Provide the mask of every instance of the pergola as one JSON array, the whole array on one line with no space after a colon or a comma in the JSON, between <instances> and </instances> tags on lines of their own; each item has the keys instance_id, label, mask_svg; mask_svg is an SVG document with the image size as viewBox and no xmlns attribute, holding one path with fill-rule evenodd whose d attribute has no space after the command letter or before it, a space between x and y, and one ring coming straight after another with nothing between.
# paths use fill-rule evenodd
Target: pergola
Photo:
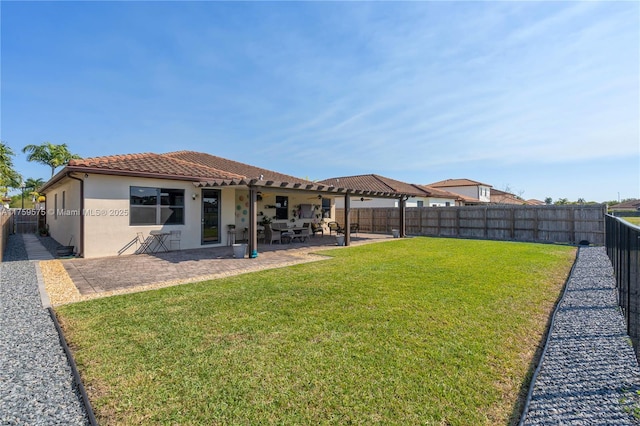
<instances>
[{"instance_id":1,"label":"pergola","mask_svg":"<svg viewBox=\"0 0 640 426\"><path fill-rule=\"evenodd\" d=\"M271 180L265 180L259 178L251 179L218 179L209 181L193 182L197 188L220 188L232 186L249 189L249 205L248 242L250 258L254 258L258 256L257 227L257 210L258 192L267 189L284 193L289 192L296 192L315 193L319 195L327 195L335 197L344 196L345 245L350 245L350 198L354 196L363 196L381 198L393 198L399 200L400 215L398 224L400 237L405 237L405 209L407 198L417 195L394 192L387 192L339 187L313 183L288 182Z\"/></svg>"}]
</instances>

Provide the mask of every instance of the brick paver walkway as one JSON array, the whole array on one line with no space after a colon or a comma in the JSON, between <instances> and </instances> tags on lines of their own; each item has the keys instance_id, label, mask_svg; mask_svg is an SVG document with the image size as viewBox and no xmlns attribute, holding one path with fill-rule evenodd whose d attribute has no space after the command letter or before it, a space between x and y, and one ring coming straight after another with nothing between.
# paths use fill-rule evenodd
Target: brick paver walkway
<instances>
[{"instance_id":1,"label":"brick paver walkway","mask_svg":"<svg viewBox=\"0 0 640 426\"><path fill-rule=\"evenodd\" d=\"M258 258L234 259L232 247L221 247L176 251L165 253L134 255L89 259L72 259L62 260L62 265L82 296L101 293L123 292L137 288L162 283L180 283L198 281L266 269L320 260L325 258L312 253L324 248L335 248L335 237L322 237L318 236L305 243L295 243L279 245L260 245ZM391 236L381 235L361 235L353 240L352 245L389 240Z\"/></svg>"}]
</instances>

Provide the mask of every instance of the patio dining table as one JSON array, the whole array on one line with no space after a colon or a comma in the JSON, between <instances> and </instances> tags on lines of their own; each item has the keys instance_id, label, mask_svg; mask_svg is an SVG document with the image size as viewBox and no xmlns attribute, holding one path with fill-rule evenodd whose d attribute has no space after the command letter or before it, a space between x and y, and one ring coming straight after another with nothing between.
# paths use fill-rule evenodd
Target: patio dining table
<instances>
[{"instance_id":1,"label":"patio dining table","mask_svg":"<svg viewBox=\"0 0 640 426\"><path fill-rule=\"evenodd\" d=\"M295 227L288 228L289 233L287 233L290 238L290 243L294 239L305 230L308 228L304 227L299 227L293 226Z\"/></svg>"},{"instance_id":2,"label":"patio dining table","mask_svg":"<svg viewBox=\"0 0 640 426\"><path fill-rule=\"evenodd\" d=\"M157 230L157 231L153 230L149 232L149 234L155 242L155 248L151 243L149 246L150 251L153 253L158 253L161 249L165 252L169 251L165 243L166 239L170 234L170 232Z\"/></svg>"}]
</instances>

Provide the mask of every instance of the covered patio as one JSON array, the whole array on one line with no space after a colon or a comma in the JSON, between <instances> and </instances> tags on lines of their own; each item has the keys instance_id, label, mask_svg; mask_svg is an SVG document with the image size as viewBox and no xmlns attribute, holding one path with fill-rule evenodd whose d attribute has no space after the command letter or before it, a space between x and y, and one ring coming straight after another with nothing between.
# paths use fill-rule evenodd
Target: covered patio
<instances>
[{"instance_id":1,"label":"covered patio","mask_svg":"<svg viewBox=\"0 0 640 426\"><path fill-rule=\"evenodd\" d=\"M354 239L352 232L352 221L350 212L351 197L358 197L394 198L398 200L399 215L398 232L401 238L406 236L405 215L406 201L415 194L390 190L372 189L358 189L315 183L306 183L269 180L260 177L252 179L223 179L207 181L194 182L194 186L202 190L211 189L222 189L231 187L235 189L237 194L241 192L245 194L238 199L245 204L237 206L240 211L246 205L246 217L242 217L244 230L241 238L246 240L249 258L258 258L259 249L264 250L264 245L259 243L263 227L259 223L259 219L270 215L262 210L274 208L276 211L282 208L286 211L291 208L293 203L280 206L278 199L288 199L289 195L293 197L305 197L312 200L334 199L341 198L344 204L344 214L340 221L343 225L341 231L345 246L351 245ZM273 205L265 205L263 198L264 193L271 193L276 201ZM326 216L319 216L324 224L324 234L328 233ZM284 222L288 222L289 216L285 211ZM315 223L317 219L310 215L310 222ZM331 215L329 221L334 221L339 218ZM336 205L332 202L332 211ZM238 227L237 222L233 226Z\"/></svg>"}]
</instances>

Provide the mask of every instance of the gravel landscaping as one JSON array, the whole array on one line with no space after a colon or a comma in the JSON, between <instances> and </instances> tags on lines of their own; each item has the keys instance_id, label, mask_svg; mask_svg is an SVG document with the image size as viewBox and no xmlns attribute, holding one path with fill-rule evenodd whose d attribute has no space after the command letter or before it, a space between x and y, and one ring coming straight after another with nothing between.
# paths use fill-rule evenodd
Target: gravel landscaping
<instances>
[{"instance_id":1,"label":"gravel landscaping","mask_svg":"<svg viewBox=\"0 0 640 426\"><path fill-rule=\"evenodd\" d=\"M521 425L640 425L640 369L625 328L624 320L617 304L615 282L610 262L603 247L581 247L564 295L557 308L541 363L536 373ZM21 235L10 235L8 241L0 271L0 425L48 425L52 424L89 425L80 395L54 325L46 309L42 308L34 262L28 261ZM51 252L58 245L54 240L40 239Z\"/></svg>"},{"instance_id":2,"label":"gravel landscaping","mask_svg":"<svg viewBox=\"0 0 640 426\"><path fill-rule=\"evenodd\" d=\"M639 406L637 392L640 388L640 369L628 336L622 315L617 305L616 287L612 268L604 247L581 247L563 298L558 307L545 352L536 378L526 418L522 425L638 425Z\"/></svg>"},{"instance_id":3,"label":"gravel landscaping","mask_svg":"<svg viewBox=\"0 0 640 426\"><path fill-rule=\"evenodd\" d=\"M43 308L39 294L35 267L33 262L28 262L21 235L10 235L8 241L0 271L0 425L50 425L54 424L75 425L89 424L78 390L74 383L71 369L60 343L57 332L47 310Z\"/></svg>"}]
</instances>

